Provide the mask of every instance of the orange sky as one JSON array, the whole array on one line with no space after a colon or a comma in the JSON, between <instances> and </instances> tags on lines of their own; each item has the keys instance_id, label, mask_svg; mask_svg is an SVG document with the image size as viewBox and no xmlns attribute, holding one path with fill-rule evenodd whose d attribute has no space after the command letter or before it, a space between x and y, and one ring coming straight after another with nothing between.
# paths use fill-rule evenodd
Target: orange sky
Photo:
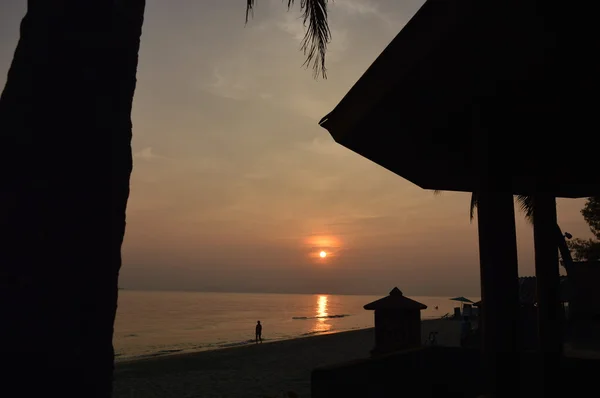
<instances>
[{"instance_id":1,"label":"orange sky","mask_svg":"<svg viewBox=\"0 0 600 398\"><path fill-rule=\"evenodd\" d=\"M297 10L287 13L280 0L259 1L254 20L244 27L244 0L165 1L149 0L147 9L133 117L135 164L121 284L127 288L386 294L396 284L408 295L479 295L477 228L468 221L469 194L444 193L437 197L334 143L317 122L334 107L365 70L420 6L422 1L368 0L338 0L330 8L333 38L328 57L329 80L314 81L310 70L302 69L303 56L298 50L303 31ZM26 0L7 0L0 4L0 82L2 86L18 36L18 24L24 12ZM562 228L577 237L591 236L579 212L584 200L560 200L559 217ZM517 215L521 275L533 275L532 229ZM316 255L321 249L330 253L324 260Z\"/></svg>"}]
</instances>

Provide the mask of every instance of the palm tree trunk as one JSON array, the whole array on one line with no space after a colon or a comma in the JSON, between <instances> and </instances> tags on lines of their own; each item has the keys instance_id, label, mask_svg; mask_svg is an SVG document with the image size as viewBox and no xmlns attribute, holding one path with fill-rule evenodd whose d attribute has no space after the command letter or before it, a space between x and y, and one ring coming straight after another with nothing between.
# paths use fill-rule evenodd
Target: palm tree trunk
<instances>
[{"instance_id":1,"label":"palm tree trunk","mask_svg":"<svg viewBox=\"0 0 600 398\"><path fill-rule=\"evenodd\" d=\"M144 6L144 0L123 1L105 0L29 0L27 14L21 23L21 35L0 101L0 131L4 152L1 166L0 215L0 313L2 317L0 358L4 360L2 390L10 392L7 396L40 396L55 394L65 397L111 397L113 358L112 337L117 301L118 282L131 168L131 110Z\"/></svg>"},{"instance_id":2,"label":"palm tree trunk","mask_svg":"<svg viewBox=\"0 0 600 398\"><path fill-rule=\"evenodd\" d=\"M481 323L482 331L482 348L487 378L486 382L497 396L508 396L515 391L519 379L518 366L518 354L520 347L518 332L519 306L518 283L518 263L514 206L511 193L482 190L479 194L478 219L481 289L483 308Z\"/></svg>"}]
</instances>

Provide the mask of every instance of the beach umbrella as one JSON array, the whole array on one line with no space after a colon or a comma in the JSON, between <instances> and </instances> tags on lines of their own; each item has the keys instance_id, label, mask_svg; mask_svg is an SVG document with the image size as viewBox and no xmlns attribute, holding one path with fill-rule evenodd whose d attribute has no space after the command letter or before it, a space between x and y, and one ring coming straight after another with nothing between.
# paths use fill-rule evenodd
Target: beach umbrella
<instances>
[{"instance_id":1,"label":"beach umbrella","mask_svg":"<svg viewBox=\"0 0 600 398\"><path fill-rule=\"evenodd\" d=\"M461 303L461 311L462 311L464 303L473 303L473 301L465 297L461 296L458 297L456 297L449 299L452 301L456 301Z\"/></svg>"},{"instance_id":2,"label":"beach umbrella","mask_svg":"<svg viewBox=\"0 0 600 398\"><path fill-rule=\"evenodd\" d=\"M452 301L457 301L463 303L473 303L473 301L469 299L462 296L457 297L449 299Z\"/></svg>"}]
</instances>

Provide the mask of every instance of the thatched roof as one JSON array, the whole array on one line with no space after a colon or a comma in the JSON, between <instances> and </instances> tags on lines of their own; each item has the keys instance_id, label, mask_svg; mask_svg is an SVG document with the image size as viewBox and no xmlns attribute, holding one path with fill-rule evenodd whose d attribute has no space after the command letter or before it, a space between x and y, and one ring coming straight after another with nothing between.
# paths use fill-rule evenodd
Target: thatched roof
<instances>
[{"instance_id":1,"label":"thatched roof","mask_svg":"<svg viewBox=\"0 0 600 398\"><path fill-rule=\"evenodd\" d=\"M396 286L390 293L389 295L385 297L365 305L363 308L367 310L393 309L416 310L423 310L427 308L427 306L423 304L403 296L403 294Z\"/></svg>"},{"instance_id":2,"label":"thatched roof","mask_svg":"<svg viewBox=\"0 0 600 398\"><path fill-rule=\"evenodd\" d=\"M499 171L514 194L532 194L540 186L559 197L582 197L600 194L600 173L573 173L569 165L576 165L581 171L596 168L597 151L595 146L580 145L593 137L597 120L586 99L585 89L597 72L580 58L572 62L562 62L555 32L545 26L557 16L541 15L534 1L526 0L517 5L473 0L428 0L387 47L335 108L319 122L338 143L425 189L475 192L486 169L479 164L485 160L495 172ZM568 123L569 139L549 139L539 138L563 134L565 119ZM581 49L592 44L590 37L581 37ZM564 87L574 91L566 95L557 87ZM586 58L591 56L584 52L577 55Z\"/></svg>"}]
</instances>

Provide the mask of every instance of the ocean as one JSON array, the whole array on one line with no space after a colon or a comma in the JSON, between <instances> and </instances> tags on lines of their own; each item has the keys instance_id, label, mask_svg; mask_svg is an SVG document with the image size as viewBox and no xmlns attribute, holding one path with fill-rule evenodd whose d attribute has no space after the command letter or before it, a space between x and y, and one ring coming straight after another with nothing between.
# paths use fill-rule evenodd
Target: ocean
<instances>
[{"instance_id":1,"label":"ocean","mask_svg":"<svg viewBox=\"0 0 600 398\"><path fill-rule=\"evenodd\" d=\"M258 319L263 326L263 338L265 342L373 327L373 312L364 310L362 306L383 296L342 295L258 294L234 293L168 292L121 290L115 326L114 340L116 361L178 353L227 348L253 343L255 325ZM422 313L422 319L437 318L451 312L459 304L446 297L430 297L408 296L429 306Z\"/></svg>"}]
</instances>

